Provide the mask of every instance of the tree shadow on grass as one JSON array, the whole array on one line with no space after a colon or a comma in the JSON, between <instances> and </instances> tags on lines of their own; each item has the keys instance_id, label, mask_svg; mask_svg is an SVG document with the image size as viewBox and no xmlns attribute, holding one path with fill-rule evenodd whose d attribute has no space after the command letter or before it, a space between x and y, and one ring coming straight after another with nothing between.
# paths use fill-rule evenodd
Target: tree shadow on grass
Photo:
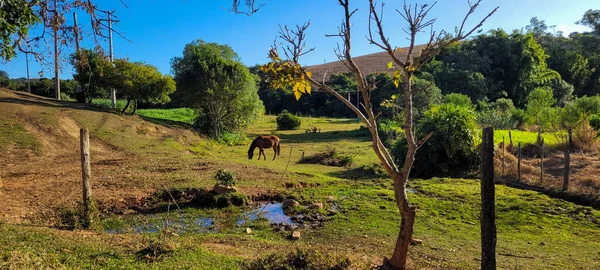
<instances>
[{"instance_id":1,"label":"tree shadow on grass","mask_svg":"<svg viewBox=\"0 0 600 270\"><path fill-rule=\"evenodd\" d=\"M356 140L363 142L371 141L371 137L364 132L357 129L358 130L336 131L331 131L316 133L287 134L280 134L279 136L283 143L296 143L319 142L327 142L338 141L344 139Z\"/></svg>"},{"instance_id":2,"label":"tree shadow on grass","mask_svg":"<svg viewBox=\"0 0 600 270\"><path fill-rule=\"evenodd\" d=\"M179 121L175 121L166 119L156 118L144 116L139 115L140 118L151 123L164 126L170 128L178 128L189 129L193 129L193 125L183 122Z\"/></svg>"},{"instance_id":3,"label":"tree shadow on grass","mask_svg":"<svg viewBox=\"0 0 600 270\"><path fill-rule=\"evenodd\" d=\"M82 110L102 112L108 113L119 114L119 112L115 110L110 109L97 105L91 104L79 103L68 101L61 101L22 92L16 91L10 91L19 97L6 97L0 98L0 103L10 103L24 105L29 105L46 107L57 108L69 108L73 109Z\"/></svg>"},{"instance_id":4,"label":"tree shadow on grass","mask_svg":"<svg viewBox=\"0 0 600 270\"><path fill-rule=\"evenodd\" d=\"M356 168L350 168L346 170L327 173L326 175L333 177L352 180L376 180L388 178L390 177L387 174L375 173L363 167L358 167Z\"/></svg>"}]
</instances>

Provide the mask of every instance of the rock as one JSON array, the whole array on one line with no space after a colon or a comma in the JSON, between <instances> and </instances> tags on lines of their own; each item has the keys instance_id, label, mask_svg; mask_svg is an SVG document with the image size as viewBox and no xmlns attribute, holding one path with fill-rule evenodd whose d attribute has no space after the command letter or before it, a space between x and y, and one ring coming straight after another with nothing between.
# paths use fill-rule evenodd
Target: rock
<instances>
[{"instance_id":1,"label":"rock","mask_svg":"<svg viewBox=\"0 0 600 270\"><path fill-rule=\"evenodd\" d=\"M532 244L532 242L530 241L526 242L529 244Z\"/></svg>"},{"instance_id":2,"label":"rock","mask_svg":"<svg viewBox=\"0 0 600 270\"><path fill-rule=\"evenodd\" d=\"M423 241L419 239L412 239L410 243L412 245L422 245Z\"/></svg>"},{"instance_id":3,"label":"rock","mask_svg":"<svg viewBox=\"0 0 600 270\"><path fill-rule=\"evenodd\" d=\"M248 234L252 234L253 232L251 228L246 228L246 233Z\"/></svg>"},{"instance_id":4,"label":"rock","mask_svg":"<svg viewBox=\"0 0 600 270\"><path fill-rule=\"evenodd\" d=\"M381 209L383 209L381 210L388 208L386 206L382 205L378 207Z\"/></svg>"},{"instance_id":5,"label":"rock","mask_svg":"<svg viewBox=\"0 0 600 270\"><path fill-rule=\"evenodd\" d=\"M334 196L330 196L332 195L328 196L328 201L331 202L335 201L335 200Z\"/></svg>"},{"instance_id":6,"label":"rock","mask_svg":"<svg viewBox=\"0 0 600 270\"><path fill-rule=\"evenodd\" d=\"M237 192L237 190L236 188L232 186L228 186L220 184L217 183L213 188L213 191L218 194L222 194L229 193Z\"/></svg>"},{"instance_id":7,"label":"rock","mask_svg":"<svg viewBox=\"0 0 600 270\"><path fill-rule=\"evenodd\" d=\"M298 201L291 199L287 199L282 202L282 208L284 209L291 208L295 208L299 206L300 205Z\"/></svg>"},{"instance_id":8,"label":"rock","mask_svg":"<svg viewBox=\"0 0 600 270\"><path fill-rule=\"evenodd\" d=\"M539 246L540 244L540 246L544 246L547 244L544 242L540 242Z\"/></svg>"},{"instance_id":9,"label":"rock","mask_svg":"<svg viewBox=\"0 0 600 270\"><path fill-rule=\"evenodd\" d=\"M301 235L300 232L301 231L293 231L291 237L292 240L299 240Z\"/></svg>"},{"instance_id":10,"label":"rock","mask_svg":"<svg viewBox=\"0 0 600 270\"><path fill-rule=\"evenodd\" d=\"M317 202L313 203L310 207L310 209L323 209L323 203Z\"/></svg>"},{"instance_id":11,"label":"rock","mask_svg":"<svg viewBox=\"0 0 600 270\"><path fill-rule=\"evenodd\" d=\"M328 215L331 216L335 215L339 212L336 210L332 209L328 211Z\"/></svg>"}]
</instances>

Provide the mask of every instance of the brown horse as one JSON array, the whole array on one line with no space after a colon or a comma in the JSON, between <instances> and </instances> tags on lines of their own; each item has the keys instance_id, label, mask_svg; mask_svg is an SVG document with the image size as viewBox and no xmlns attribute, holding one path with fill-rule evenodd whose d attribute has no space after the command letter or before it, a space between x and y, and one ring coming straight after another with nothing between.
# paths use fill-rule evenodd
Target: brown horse
<instances>
[{"instance_id":1,"label":"brown horse","mask_svg":"<svg viewBox=\"0 0 600 270\"><path fill-rule=\"evenodd\" d=\"M274 161L279 154L280 152L280 139L276 136L258 136L251 144L249 149L248 152L248 158L251 159L253 158L254 150L257 146L259 149L259 156L258 160L260 160L261 155L261 153L266 161L266 157L263 149L266 148L270 148L272 147L274 151L274 157L273 159Z\"/></svg>"}]
</instances>

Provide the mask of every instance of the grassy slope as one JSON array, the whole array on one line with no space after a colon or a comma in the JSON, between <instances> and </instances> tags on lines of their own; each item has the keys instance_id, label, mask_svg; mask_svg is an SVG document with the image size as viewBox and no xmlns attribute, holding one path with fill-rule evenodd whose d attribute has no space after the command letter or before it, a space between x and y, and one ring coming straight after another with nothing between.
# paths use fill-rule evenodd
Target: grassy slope
<instances>
[{"instance_id":1,"label":"grassy slope","mask_svg":"<svg viewBox=\"0 0 600 270\"><path fill-rule=\"evenodd\" d=\"M390 179L367 175L356 170L358 166L373 164L376 160L367 137L356 136L355 130L361 125L355 120L342 120L304 117L302 130L274 132L274 117L265 117L248 131L250 137L261 134L277 133L282 139L281 155L277 161L248 160L246 156L247 146L227 146L182 133L167 131L157 132L151 124L132 118L120 120L104 113L60 108L77 122L93 130L94 138L130 156L137 163L122 167L125 173L109 174L125 189L141 185L159 189L163 187L211 187L214 171L221 167L238 173L238 185L242 192L274 193L294 195L304 204L314 201L324 202L326 210L332 207L326 197L333 195L340 213L330 218L322 229L304 230L302 239L294 243L286 239L289 233L279 233L259 222L250 225L255 233L247 236L243 227L234 226L219 233L204 234L186 233L169 237L176 250L154 262L146 262L138 252L148 247L157 234L134 234L110 235L102 232L64 231L45 227L14 225L8 221L0 224L0 268L112 268L121 267L134 269L190 268L203 269L219 268L236 269L243 261L273 252L288 251L296 247L308 247L333 255L350 256L356 268L365 268L389 255L398 232L399 216L394 203ZM549 198L538 193L497 186L498 235L498 264L501 269L598 269L600 243L593 239L600 239L600 212ZM479 186L477 181L453 179L412 180L410 187L416 191L409 196L419 209L415 226L415 238L424 239L424 245L410 248L411 268L474 269L478 267L479 232L478 217ZM306 155L318 152L333 146L340 152L355 155L355 163L351 169L296 163L304 150ZM203 216L217 215L217 222L225 222L241 210L232 208L217 211L192 209L182 210L186 215ZM15 137L2 128L0 137L25 145L36 144L33 134ZM127 228L136 222L120 216L104 216L104 226L116 225ZM322 133L304 134L304 128L313 127L321 128ZM302 188L284 188L283 183L304 183ZM52 116L59 109L43 108L44 112ZM287 168L287 174L282 179L280 174ZM109 181L98 175L98 182ZM104 173L101 167L95 171L99 175ZM266 150L267 158L271 157L272 151ZM2 121L13 121L1 116ZM140 176L130 178L129 174Z\"/></svg>"}]
</instances>

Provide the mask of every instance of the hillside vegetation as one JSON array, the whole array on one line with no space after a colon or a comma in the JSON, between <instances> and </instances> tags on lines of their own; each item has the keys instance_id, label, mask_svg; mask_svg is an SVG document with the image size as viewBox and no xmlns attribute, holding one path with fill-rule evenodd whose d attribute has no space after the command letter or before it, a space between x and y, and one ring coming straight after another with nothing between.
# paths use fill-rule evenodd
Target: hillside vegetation
<instances>
[{"instance_id":1,"label":"hillside vegetation","mask_svg":"<svg viewBox=\"0 0 600 270\"><path fill-rule=\"evenodd\" d=\"M393 199L391 180L378 173L369 137L359 130L360 124L354 119L303 118L300 130L276 131L275 116L265 116L247 130L249 140L244 145L228 146L198 135L183 125L154 121L158 116L126 116L98 107L58 101L0 89L0 175L3 185L0 189L0 268L16 269L39 268L117 268L154 269L175 268L204 269L238 269L243 265L272 253L283 254L296 249L313 250L332 258L349 258L351 269L365 269L377 264L393 247L400 218ZM599 268L600 211L551 198L536 192L497 186L498 264L501 269L595 269ZM415 235L423 244L411 247L409 269L473 269L479 266L479 184L477 180L435 178L410 181L411 199L418 207ZM197 189L211 189L215 182L213 177L219 168L235 173L238 191L256 204L266 199L277 200L291 196L302 203L301 214L323 216L318 226L301 229L301 240L289 240L291 231L279 226L272 226L264 219L250 220L243 224L236 222L250 206L230 206L222 209L193 207L185 202L182 193ZM91 130L93 194L101 214L93 230L67 230L64 212L72 211L81 199L81 178L78 137L80 127ZM282 140L281 154L276 161L247 160L247 147L255 135L277 134ZM332 149L353 159L350 168L297 163L301 158ZM154 204L167 190L178 199L178 205ZM214 219L208 232L196 221L198 217ZM185 223L184 228L162 225L165 219ZM140 224L151 224L156 230L139 231ZM323 209L309 209L314 202L323 203ZM312 126L321 130L316 133L306 133ZM267 159L274 151L266 148Z\"/></svg>"}]
</instances>

